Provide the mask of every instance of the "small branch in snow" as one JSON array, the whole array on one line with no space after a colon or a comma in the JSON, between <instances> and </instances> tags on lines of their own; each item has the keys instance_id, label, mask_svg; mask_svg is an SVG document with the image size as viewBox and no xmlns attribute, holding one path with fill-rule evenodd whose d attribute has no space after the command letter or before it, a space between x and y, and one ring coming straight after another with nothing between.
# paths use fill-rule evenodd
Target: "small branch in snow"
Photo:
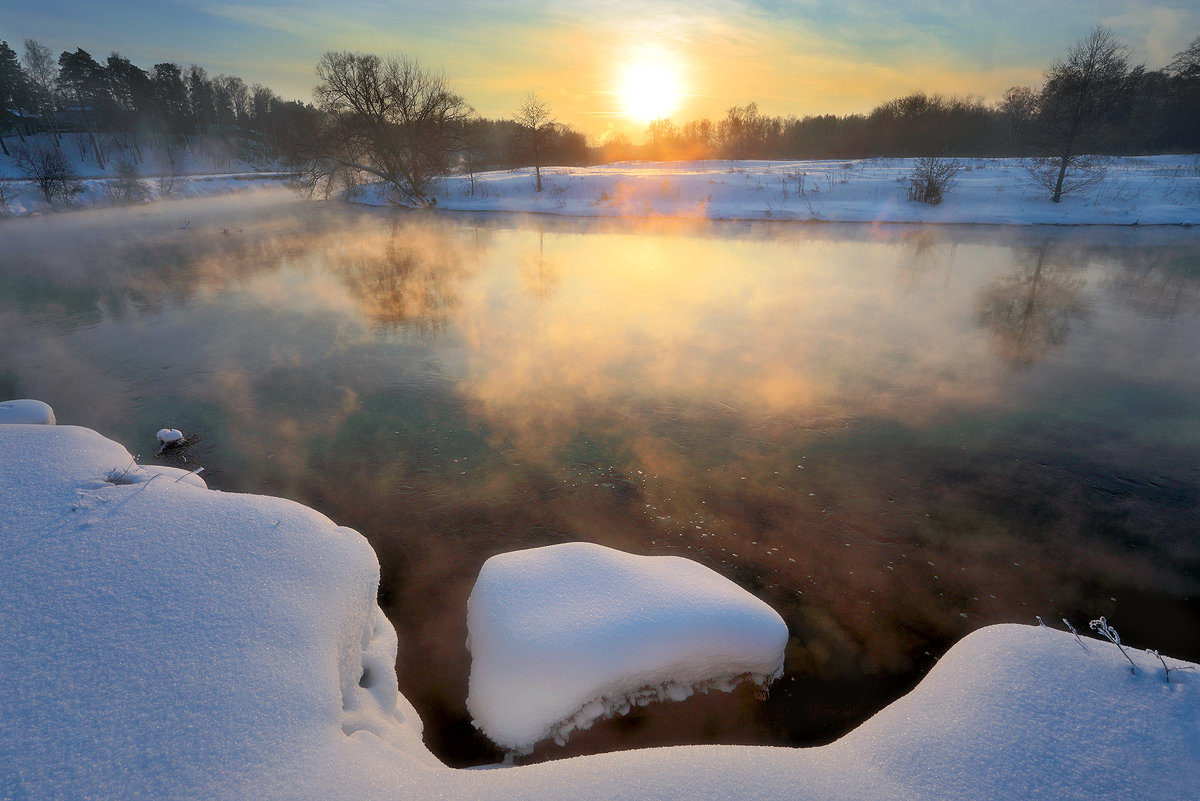
<instances>
[{"instance_id":1,"label":"small branch in snow","mask_svg":"<svg viewBox=\"0 0 1200 801\"><path fill-rule=\"evenodd\" d=\"M174 483L178 483L185 478L193 475L197 475L203 471L205 467L199 467L183 475L182 475L177 478Z\"/></svg>"},{"instance_id":2,"label":"small branch in snow","mask_svg":"<svg viewBox=\"0 0 1200 801\"><path fill-rule=\"evenodd\" d=\"M119 470L115 468L108 471L105 478L106 482L116 485L122 485L134 483L136 482L130 479L130 473L134 471L135 466L139 469L141 468L136 464L136 456L124 470Z\"/></svg>"},{"instance_id":3,"label":"small branch in snow","mask_svg":"<svg viewBox=\"0 0 1200 801\"><path fill-rule=\"evenodd\" d=\"M1172 670L1193 670L1195 666L1189 665L1181 665L1173 667L1168 666L1165 660L1157 650L1146 648L1146 653L1157 658L1164 667L1164 675L1166 683L1170 683L1169 675Z\"/></svg>"},{"instance_id":4,"label":"small branch in snow","mask_svg":"<svg viewBox=\"0 0 1200 801\"><path fill-rule=\"evenodd\" d=\"M1086 645L1082 640L1078 632L1066 618L1062 618L1062 621L1075 637L1078 643L1085 652L1090 652Z\"/></svg>"},{"instance_id":5,"label":"small branch in snow","mask_svg":"<svg viewBox=\"0 0 1200 801\"><path fill-rule=\"evenodd\" d=\"M1117 631L1107 624L1105 617L1101 616L1099 619L1090 621L1090 627L1095 630L1115 644L1130 663L1131 667L1131 674L1136 675L1136 667L1132 659L1122 645Z\"/></svg>"}]
</instances>

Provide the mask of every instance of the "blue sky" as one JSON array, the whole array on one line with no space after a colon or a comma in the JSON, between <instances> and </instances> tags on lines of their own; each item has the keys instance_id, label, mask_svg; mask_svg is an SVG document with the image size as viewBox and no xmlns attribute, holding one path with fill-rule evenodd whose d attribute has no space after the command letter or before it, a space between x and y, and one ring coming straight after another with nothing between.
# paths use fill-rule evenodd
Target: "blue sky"
<instances>
[{"instance_id":1,"label":"blue sky","mask_svg":"<svg viewBox=\"0 0 1200 801\"><path fill-rule=\"evenodd\" d=\"M1200 33L1200 2L1107 0L976 1L972 0L846 0L836 3L801 0L676 0L665 2L555 2L551 0L342 0L336 3L313 0L27 0L4 0L0 33L19 53L24 38L36 38L56 52L81 46L100 60L115 50L145 69L160 61L201 64L212 74L227 73L269 86L285 97L308 100L313 82L313 67L323 51L337 49L406 54L444 72L454 87L485 116L507 116L530 90L549 100L557 117L595 136L618 130L637 135L646 122L624 116L620 97L637 75L677 75L676 98L663 108L676 120L723 116L724 108L754 100L768 114L863 113L882 101L917 90L998 98L1009 85L1036 84L1048 63L1097 23L1110 26L1131 46L1135 60L1158 68Z\"/></svg>"}]
</instances>

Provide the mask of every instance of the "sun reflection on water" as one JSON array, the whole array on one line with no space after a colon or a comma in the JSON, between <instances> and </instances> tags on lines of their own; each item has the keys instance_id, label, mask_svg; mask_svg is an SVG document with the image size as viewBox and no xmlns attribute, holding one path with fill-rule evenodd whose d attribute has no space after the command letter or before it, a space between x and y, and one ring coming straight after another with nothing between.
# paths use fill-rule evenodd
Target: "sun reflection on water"
<instances>
[{"instance_id":1,"label":"sun reflection on water","mask_svg":"<svg viewBox=\"0 0 1200 801\"><path fill-rule=\"evenodd\" d=\"M640 552L685 553L725 573L778 608L789 624L788 674L765 705L738 695L649 712L578 738L564 753L680 741L805 742L830 738L909 686L948 643L986 622L1106 613L1132 641L1151 634L1162 652L1188 656L1169 630L1194 631L1198 545L1178 535L1195 513L1200 422L1200 293L1193 248L1154 231L1099 244L1064 233L897 227L551 221L387 213L283 204L278 210L189 205L190 228L162 215L73 227L60 220L18 222L6 229L6 255L0 257L0 390L51 401L61 421L92 426L132 447L166 423L205 435L193 454L217 488L285 494L364 532L380 554L383 604L401 631L401 687L422 711L433 747L456 764L487 756L466 722L465 598L481 562L498 551L581 538ZM1152 620L1176 620L1164 634Z\"/></svg>"}]
</instances>

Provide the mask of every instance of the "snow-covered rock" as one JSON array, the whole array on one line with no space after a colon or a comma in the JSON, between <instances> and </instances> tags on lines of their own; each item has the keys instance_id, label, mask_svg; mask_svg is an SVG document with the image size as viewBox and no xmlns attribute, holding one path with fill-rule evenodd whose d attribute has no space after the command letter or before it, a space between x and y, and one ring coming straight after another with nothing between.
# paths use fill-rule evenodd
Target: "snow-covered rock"
<instances>
[{"instance_id":1,"label":"snow-covered rock","mask_svg":"<svg viewBox=\"0 0 1200 801\"><path fill-rule=\"evenodd\" d=\"M31 424L52 425L56 423L54 412L50 406L42 401L29 399L19 399L0 402L0 424Z\"/></svg>"},{"instance_id":2,"label":"snow-covered rock","mask_svg":"<svg viewBox=\"0 0 1200 801\"><path fill-rule=\"evenodd\" d=\"M163 428L158 431L156 435L157 441L164 445L176 445L184 439L183 433L177 429L173 429Z\"/></svg>"},{"instance_id":3,"label":"snow-covered rock","mask_svg":"<svg viewBox=\"0 0 1200 801\"><path fill-rule=\"evenodd\" d=\"M627 712L631 705L657 700L683 700L697 688L732 689L742 677L765 685L781 674L788 635L786 624L773 609L726 578L697 562L677 556L638 556L590 543L570 543L494 555L483 566L468 602L468 643L472 656L468 705L476 726L501 747L522 752L548 736L563 742L572 730L588 728L599 717Z\"/></svg>"}]
</instances>

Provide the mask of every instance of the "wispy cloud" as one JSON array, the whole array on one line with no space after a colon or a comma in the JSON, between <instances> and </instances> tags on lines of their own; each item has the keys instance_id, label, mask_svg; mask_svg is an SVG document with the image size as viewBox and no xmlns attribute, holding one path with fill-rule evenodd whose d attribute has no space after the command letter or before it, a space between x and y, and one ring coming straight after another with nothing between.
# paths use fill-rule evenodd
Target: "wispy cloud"
<instances>
[{"instance_id":1,"label":"wispy cloud","mask_svg":"<svg viewBox=\"0 0 1200 801\"><path fill-rule=\"evenodd\" d=\"M1103 23L1111 27L1129 32L1130 44L1148 58L1151 69L1163 66L1189 43L1189 31L1193 36L1197 28L1197 10L1191 9L1154 5L1132 8L1124 13L1104 18Z\"/></svg>"}]
</instances>

